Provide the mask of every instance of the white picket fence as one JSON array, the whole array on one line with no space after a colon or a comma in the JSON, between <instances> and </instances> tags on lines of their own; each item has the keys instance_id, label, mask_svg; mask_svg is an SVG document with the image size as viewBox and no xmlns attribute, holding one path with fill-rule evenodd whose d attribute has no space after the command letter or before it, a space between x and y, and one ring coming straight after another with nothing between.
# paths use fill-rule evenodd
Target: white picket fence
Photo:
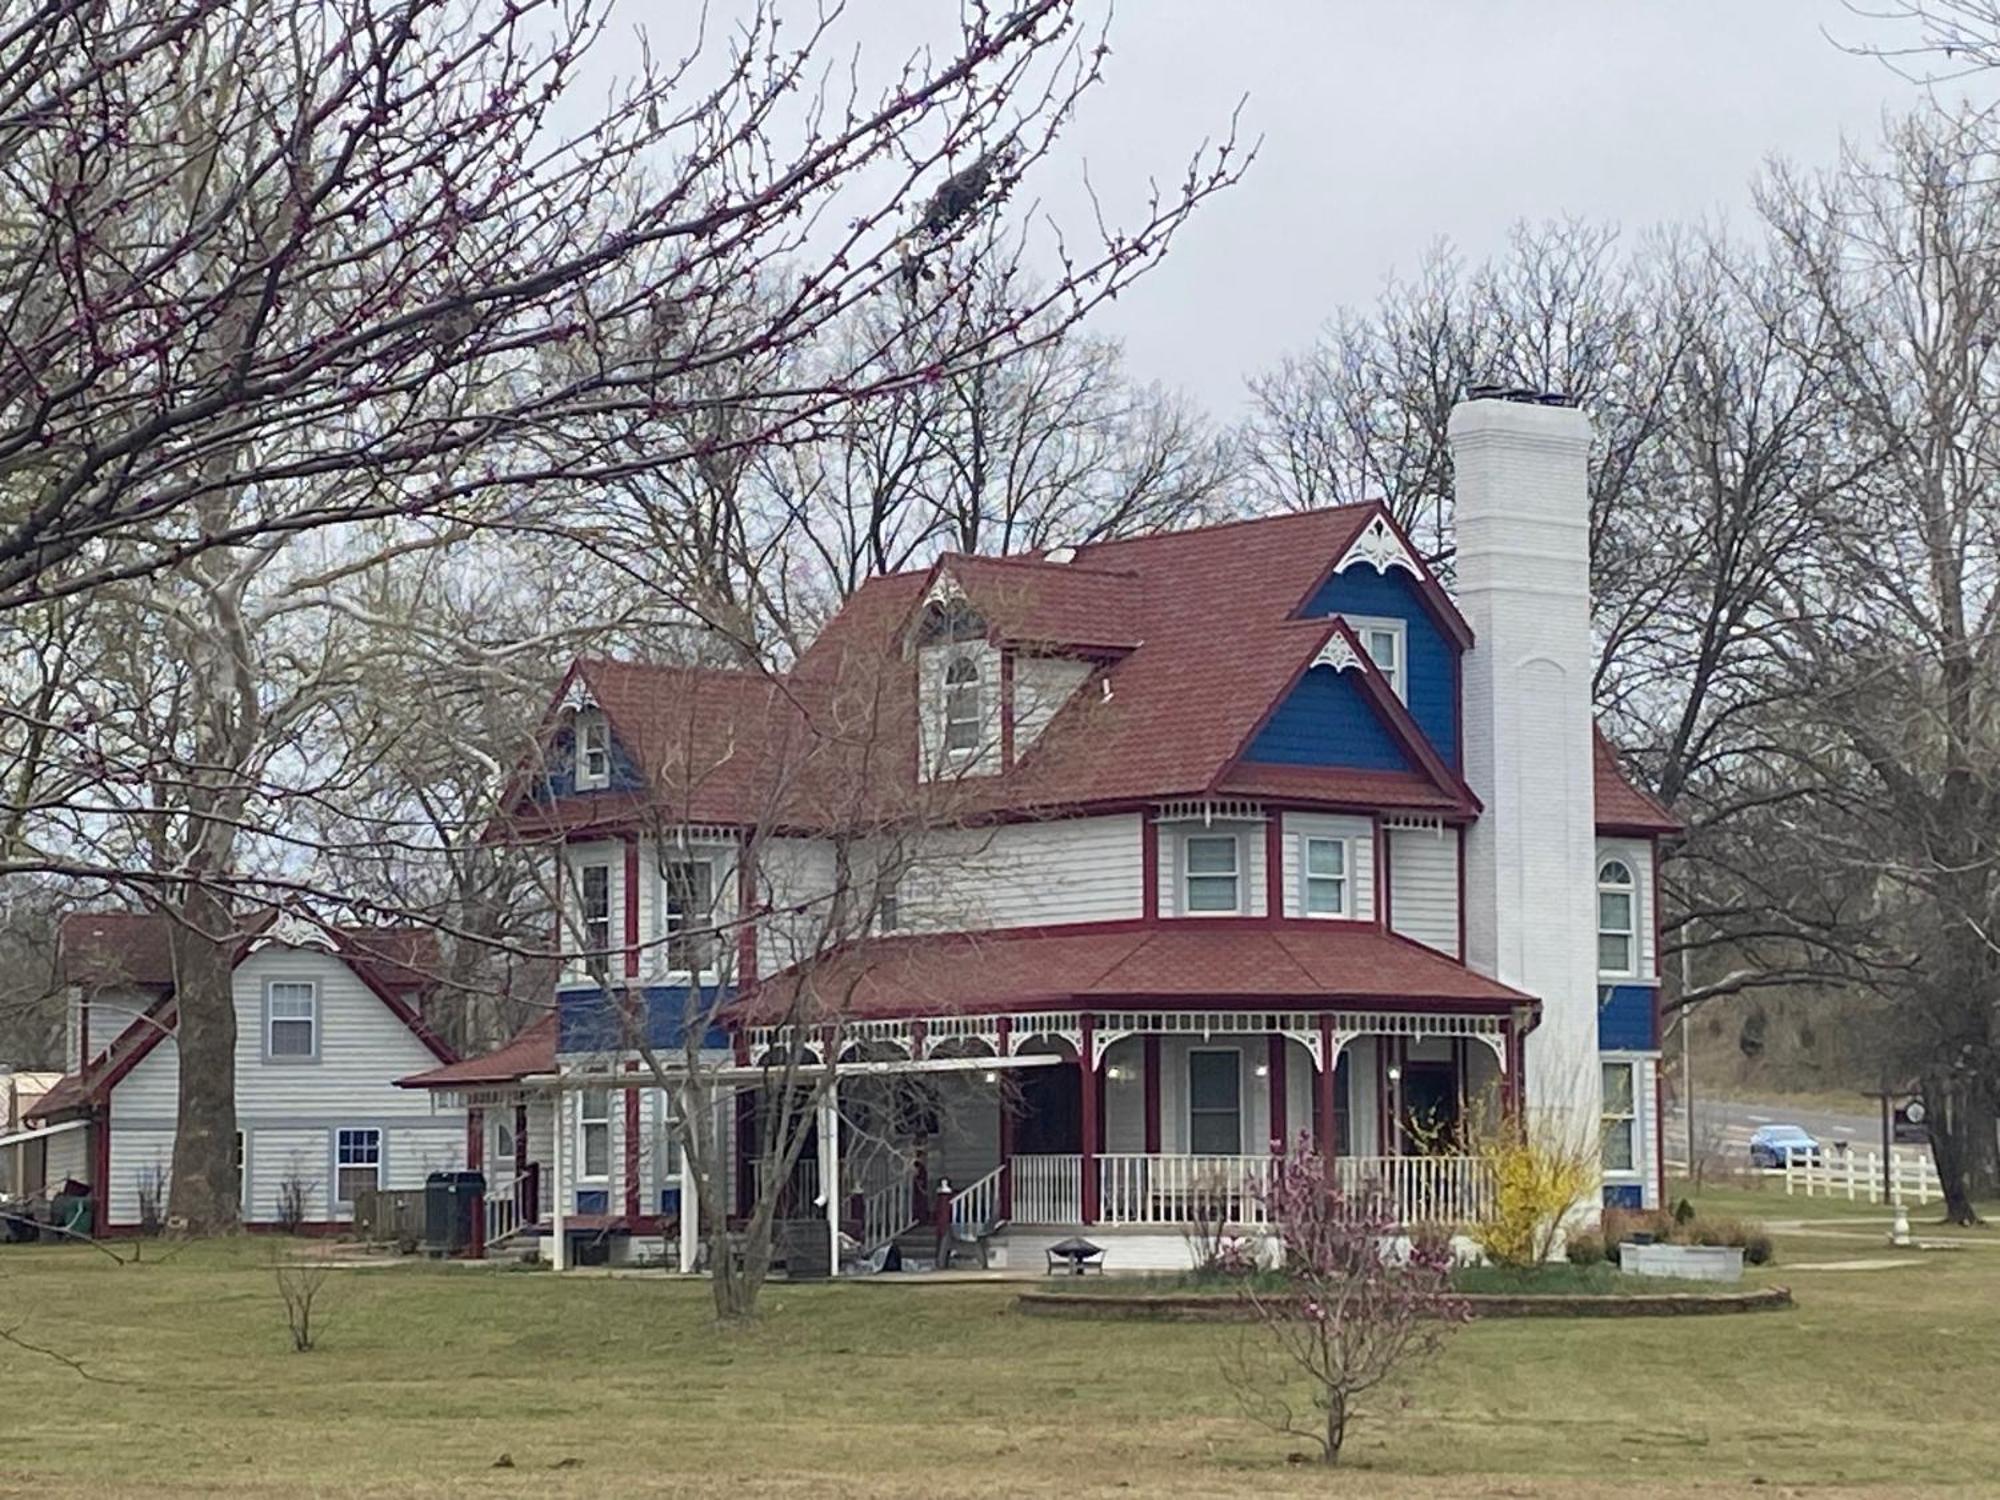
<instances>
[{"instance_id":1,"label":"white picket fence","mask_svg":"<svg viewBox=\"0 0 2000 1500\"><path fill-rule=\"evenodd\" d=\"M1850 1151L1843 1152L1799 1153L1790 1158L1786 1166L1764 1171L1766 1180L1782 1180L1788 1196L1840 1198L1879 1204L1887 1192L1889 1201L1925 1205L1944 1196L1931 1156L1926 1152L1892 1151L1886 1171L1879 1151Z\"/></svg>"}]
</instances>

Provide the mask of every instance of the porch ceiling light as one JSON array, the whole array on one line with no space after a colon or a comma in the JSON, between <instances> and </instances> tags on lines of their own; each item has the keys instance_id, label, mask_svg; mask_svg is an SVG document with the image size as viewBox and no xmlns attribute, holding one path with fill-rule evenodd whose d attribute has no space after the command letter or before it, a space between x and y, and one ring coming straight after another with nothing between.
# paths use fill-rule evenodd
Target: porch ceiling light
<instances>
[{"instance_id":1,"label":"porch ceiling light","mask_svg":"<svg viewBox=\"0 0 2000 1500\"><path fill-rule=\"evenodd\" d=\"M1391 1064L1387 1070L1387 1076L1390 1081L1399 1081L1402 1075L1402 1071L1400 1065Z\"/></svg>"},{"instance_id":2,"label":"porch ceiling light","mask_svg":"<svg viewBox=\"0 0 2000 1500\"><path fill-rule=\"evenodd\" d=\"M1269 1070L1268 1064L1257 1064L1253 1070L1255 1076L1259 1078L1263 1078L1268 1076Z\"/></svg>"}]
</instances>

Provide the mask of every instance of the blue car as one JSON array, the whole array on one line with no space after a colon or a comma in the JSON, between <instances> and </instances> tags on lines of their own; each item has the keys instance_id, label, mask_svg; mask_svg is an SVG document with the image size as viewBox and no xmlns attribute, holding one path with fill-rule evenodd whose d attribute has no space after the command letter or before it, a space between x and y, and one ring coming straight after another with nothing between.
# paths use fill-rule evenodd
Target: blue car
<instances>
[{"instance_id":1,"label":"blue car","mask_svg":"<svg viewBox=\"0 0 2000 1500\"><path fill-rule=\"evenodd\" d=\"M1752 1166L1762 1168L1782 1168L1792 1161L1818 1161L1821 1150L1819 1142L1800 1126L1783 1124L1760 1126L1750 1137L1750 1157Z\"/></svg>"}]
</instances>

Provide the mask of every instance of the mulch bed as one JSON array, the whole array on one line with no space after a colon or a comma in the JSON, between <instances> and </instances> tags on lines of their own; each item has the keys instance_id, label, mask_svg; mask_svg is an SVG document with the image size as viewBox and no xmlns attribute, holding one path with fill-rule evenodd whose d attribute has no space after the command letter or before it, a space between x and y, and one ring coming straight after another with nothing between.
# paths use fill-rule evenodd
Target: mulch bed
<instances>
[{"instance_id":1,"label":"mulch bed","mask_svg":"<svg viewBox=\"0 0 2000 1500\"><path fill-rule=\"evenodd\" d=\"M1788 1287L1710 1293L1590 1294L1460 1294L1459 1299L1471 1307L1475 1319L1540 1317L1583 1318L1670 1317L1782 1310L1795 1305ZM1249 1308L1233 1296L1197 1293L1156 1295L1027 1292L1016 1296L1015 1309L1030 1315L1108 1320L1184 1322L1242 1322L1253 1317Z\"/></svg>"}]
</instances>

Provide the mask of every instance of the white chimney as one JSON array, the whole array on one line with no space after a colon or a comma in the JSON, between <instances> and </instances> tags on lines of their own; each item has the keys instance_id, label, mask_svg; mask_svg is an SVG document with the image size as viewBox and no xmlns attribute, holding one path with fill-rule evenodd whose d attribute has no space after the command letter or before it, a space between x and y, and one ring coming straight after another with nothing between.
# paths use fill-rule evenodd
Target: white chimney
<instances>
[{"instance_id":1,"label":"white chimney","mask_svg":"<svg viewBox=\"0 0 2000 1500\"><path fill-rule=\"evenodd\" d=\"M1465 841L1466 959L1472 967L1541 999L1542 1019L1526 1045L1526 1104L1531 1120L1557 1125L1575 1141L1594 1141L1600 1125L1601 1077L1598 1059L1588 462L1592 433L1581 411L1547 401L1481 397L1456 405L1448 428L1455 470L1457 600L1476 637L1463 673L1464 773L1485 808Z\"/></svg>"}]
</instances>

